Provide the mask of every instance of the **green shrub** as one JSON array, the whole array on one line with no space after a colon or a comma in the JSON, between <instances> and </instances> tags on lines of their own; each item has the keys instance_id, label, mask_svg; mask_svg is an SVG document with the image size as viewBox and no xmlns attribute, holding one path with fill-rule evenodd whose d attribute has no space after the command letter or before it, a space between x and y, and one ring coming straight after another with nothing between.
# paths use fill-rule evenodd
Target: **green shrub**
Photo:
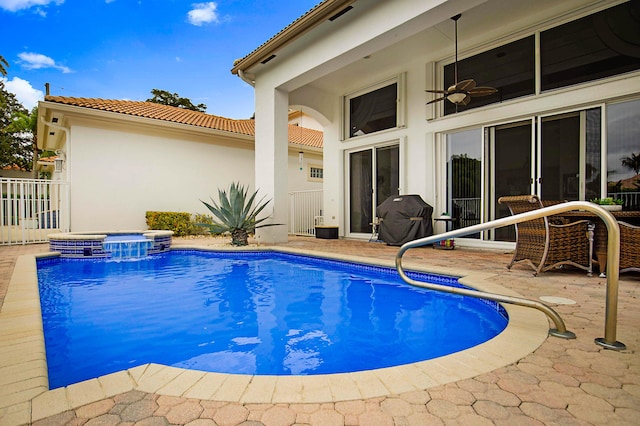
<instances>
[{"instance_id":1,"label":"green shrub","mask_svg":"<svg viewBox=\"0 0 640 426\"><path fill-rule=\"evenodd\" d=\"M170 230L174 232L174 236L185 236L195 233L195 227L192 222L190 213L178 212L162 212L146 211L146 222L149 229L160 230Z\"/></svg>"}]
</instances>

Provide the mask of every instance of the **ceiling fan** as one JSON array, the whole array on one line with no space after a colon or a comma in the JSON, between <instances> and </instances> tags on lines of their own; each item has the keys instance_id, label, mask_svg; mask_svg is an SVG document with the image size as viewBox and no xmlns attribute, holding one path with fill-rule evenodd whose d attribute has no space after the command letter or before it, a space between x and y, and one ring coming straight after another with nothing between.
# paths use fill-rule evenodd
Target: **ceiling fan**
<instances>
[{"instance_id":1,"label":"ceiling fan","mask_svg":"<svg viewBox=\"0 0 640 426\"><path fill-rule=\"evenodd\" d=\"M485 86L476 87L476 83L473 79L469 79L458 82L458 42L457 38L458 34L457 27L458 20L461 16L461 14L457 14L451 18L455 23L455 51L454 74L454 84L445 90L426 90L426 92L440 94L444 95L427 103L428 104L434 103L446 99L456 105L466 106L470 102L472 97L476 97L487 96L496 93L497 89L490 87L483 87Z\"/></svg>"}]
</instances>

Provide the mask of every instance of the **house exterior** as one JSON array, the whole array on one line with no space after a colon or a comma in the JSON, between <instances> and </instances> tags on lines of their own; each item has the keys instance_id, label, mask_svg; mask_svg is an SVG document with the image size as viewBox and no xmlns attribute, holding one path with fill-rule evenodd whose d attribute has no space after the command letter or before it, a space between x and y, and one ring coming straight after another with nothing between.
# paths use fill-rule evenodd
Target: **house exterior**
<instances>
[{"instance_id":1,"label":"house exterior","mask_svg":"<svg viewBox=\"0 0 640 426\"><path fill-rule=\"evenodd\" d=\"M52 179L69 182L70 230L76 232L84 231L146 229L145 211L173 211L210 214L200 200L218 199L217 190L228 188L233 181L239 181L253 191L255 178L254 119L238 120L147 102L93 99L47 96L39 105L38 148L57 152L58 165ZM322 169L322 132L292 125L285 148L287 158L283 166L291 191L322 189L321 179L310 177L310 169Z\"/></svg>"},{"instance_id":2,"label":"house exterior","mask_svg":"<svg viewBox=\"0 0 640 426\"><path fill-rule=\"evenodd\" d=\"M325 0L246 56L234 62L231 72L255 87L256 133L256 178L262 192L273 199L275 221L286 219L287 176L280 172L286 163L287 110L300 107L324 126L324 223L338 226L341 238L369 238L376 208L386 197L398 194L419 194L438 213L447 212L454 216L454 227L466 226L509 215L497 202L499 196L535 193L548 200L587 200L605 196L624 197L626 208L638 208L639 169L632 167L640 152L640 1L550 0L413 0L403 1L357 0ZM513 234L505 228L463 238L459 244L512 247ZM495 94L468 98L456 83L468 80L497 89ZM271 228L258 231L266 241L285 241L288 237L282 230Z\"/></svg>"}]
</instances>

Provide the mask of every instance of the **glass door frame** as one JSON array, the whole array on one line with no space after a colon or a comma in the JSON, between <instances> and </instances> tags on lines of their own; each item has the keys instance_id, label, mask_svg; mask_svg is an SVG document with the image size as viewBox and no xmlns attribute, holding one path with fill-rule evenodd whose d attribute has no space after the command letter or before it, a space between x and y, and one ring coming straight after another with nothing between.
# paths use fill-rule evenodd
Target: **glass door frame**
<instances>
[{"instance_id":1,"label":"glass door frame","mask_svg":"<svg viewBox=\"0 0 640 426\"><path fill-rule=\"evenodd\" d=\"M496 173L495 168L495 145L492 141L496 127L512 124L531 122L531 141L530 194L540 194L544 199L544 194L541 194L543 177L542 150L542 138L543 122L545 118L580 112L580 118L579 177L578 199L585 200L586 188L586 159L587 151L586 112L591 109L600 108L600 138L601 178L600 183L601 193L606 193L607 182L606 163L607 144L606 140L607 128L606 103L597 103L566 109L529 115L524 117L515 117L511 119L483 125L479 125L482 149L482 204L481 219L484 223L495 219L495 205L498 196L495 192ZM465 130L465 128L459 128L437 134L438 142L437 146L442 147L438 152L439 162L439 188L443 195L440 200L441 208L446 205L448 192L447 183L447 177L442 173L446 169L447 135ZM480 241L500 243L494 240L493 230L488 230L481 233ZM476 239L465 238L466 241L479 241Z\"/></svg>"},{"instance_id":2,"label":"glass door frame","mask_svg":"<svg viewBox=\"0 0 640 426\"><path fill-rule=\"evenodd\" d=\"M372 183L372 207L371 205L372 218L375 218L377 205L384 200L376 200L377 184L376 180L377 162L377 158L376 154L377 150L394 146L398 148L398 194L402 196L405 179L404 176L404 140L399 139L396 139L373 145L368 145L350 149L344 151L344 178L345 182L344 207L344 214L345 236L348 238L371 238L372 232L366 233L351 231L351 222L350 218L351 212L351 183L350 179L351 171L350 155L356 153L366 151L371 151L371 163L372 171L371 175Z\"/></svg>"},{"instance_id":3,"label":"glass door frame","mask_svg":"<svg viewBox=\"0 0 640 426\"><path fill-rule=\"evenodd\" d=\"M483 181L484 185L483 198L483 210L485 221L491 221L496 219L496 208L499 195L495 193L496 183L496 173L495 166L496 160L495 129L502 126L522 124L529 122L531 130L530 139L530 154L532 161L530 165L529 174L530 189L531 193L535 192L537 178L535 174L539 162L536 156L537 135L536 115L519 119L496 123L489 125L482 126L483 166L484 177ZM494 229L487 230L482 233L481 240L486 241L494 241Z\"/></svg>"},{"instance_id":4,"label":"glass door frame","mask_svg":"<svg viewBox=\"0 0 640 426\"><path fill-rule=\"evenodd\" d=\"M606 157L607 150L606 135L607 131L606 112L606 103L597 103L599 104L586 105L575 108L536 115L537 119L537 137L535 141L536 150L535 154L537 163L536 172L537 177L535 184L532 188L533 193L538 194L544 199L544 195L542 192L542 179L544 179L542 168L542 127L544 118L564 115L578 112L580 119L580 140L578 165L579 169L578 173L579 177L578 184L578 200L589 201L585 199L586 191L586 166L587 142L586 119L586 111L593 109L600 108L600 168L601 172L600 187L600 193L606 194L607 180L607 173L603 172L607 170Z\"/></svg>"}]
</instances>

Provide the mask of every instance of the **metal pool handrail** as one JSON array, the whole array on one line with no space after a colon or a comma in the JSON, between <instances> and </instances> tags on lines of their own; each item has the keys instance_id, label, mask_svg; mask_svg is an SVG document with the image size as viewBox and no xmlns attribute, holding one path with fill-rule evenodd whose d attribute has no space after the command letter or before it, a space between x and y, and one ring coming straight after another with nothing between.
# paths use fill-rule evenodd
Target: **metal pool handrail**
<instances>
[{"instance_id":1,"label":"metal pool handrail","mask_svg":"<svg viewBox=\"0 0 640 426\"><path fill-rule=\"evenodd\" d=\"M563 320L555 310L545 304L534 300L437 284L417 281L408 277L402 265L402 258L405 252L410 249L434 243L442 240L467 235L486 230L498 228L574 210L585 210L594 213L605 223L608 232L606 305L605 318L605 338L595 338L595 343L608 349L619 350L627 349L623 343L616 341L618 290L620 243L620 233L618 223L610 213L601 207L593 203L581 201L575 201L555 205L483 223L408 242L401 246L395 258L396 269L404 281L411 285L449 293L457 294L533 308L543 312L554 322L556 329L549 329L549 335L569 339L575 338L575 334L567 330Z\"/></svg>"}]
</instances>

